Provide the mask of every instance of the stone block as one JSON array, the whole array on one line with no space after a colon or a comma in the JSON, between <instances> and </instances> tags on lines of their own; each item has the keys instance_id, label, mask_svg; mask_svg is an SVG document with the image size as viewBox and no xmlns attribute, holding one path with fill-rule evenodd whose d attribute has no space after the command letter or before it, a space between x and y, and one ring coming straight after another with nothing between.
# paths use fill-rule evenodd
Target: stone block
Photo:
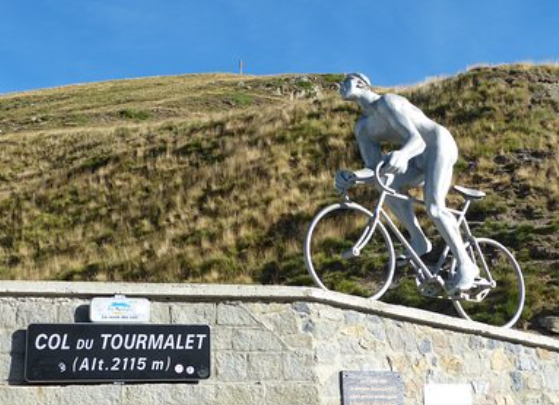
<instances>
[{"instance_id":1,"label":"stone block","mask_svg":"<svg viewBox=\"0 0 559 405\"><path fill-rule=\"evenodd\" d=\"M544 387L544 376L539 372L535 373L532 373L528 374L525 378L525 384L528 389L537 392L541 392Z\"/></svg>"},{"instance_id":2,"label":"stone block","mask_svg":"<svg viewBox=\"0 0 559 405\"><path fill-rule=\"evenodd\" d=\"M462 373L463 367L463 362L461 358L453 355L441 355L441 368L449 374L452 375L457 375Z\"/></svg>"},{"instance_id":3,"label":"stone block","mask_svg":"<svg viewBox=\"0 0 559 405\"><path fill-rule=\"evenodd\" d=\"M224 353L217 353L215 356L215 373L217 381L246 381L248 372L248 354L232 352L226 352Z\"/></svg>"},{"instance_id":4,"label":"stone block","mask_svg":"<svg viewBox=\"0 0 559 405\"><path fill-rule=\"evenodd\" d=\"M405 329L401 323L395 324L389 323L391 322L386 322L386 329L387 339L390 346L393 351L397 351L416 352L417 350L417 346L414 335L409 333L409 331Z\"/></svg>"},{"instance_id":5,"label":"stone block","mask_svg":"<svg viewBox=\"0 0 559 405\"><path fill-rule=\"evenodd\" d=\"M383 342L387 340L386 333L386 328L384 324L379 317L375 316L366 316L364 319L364 325L367 330L372 337L379 341Z\"/></svg>"},{"instance_id":6,"label":"stone block","mask_svg":"<svg viewBox=\"0 0 559 405\"><path fill-rule=\"evenodd\" d=\"M227 351L232 350L233 346L233 334L235 330L234 328L220 327L214 327L212 330L212 349L218 351Z\"/></svg>"},{"instance_id":7,"label":"stone block","mask_svg":"<svg viewBox=\"0 0 559 405\"><path fill-rule=\"evenodd\" d=\"M294 311L300 316L304 316L312 314L311 313L311 309L307 303L305 302L296 302L291 305L291 306Z\"/></svg>"},{"instance_id":8,"label":"stone block","mask_svg":"<svg viewBox=\"0 0 559 405\"><path fill-rule=\"evenodd\" d=\"M541 348L537 348L536 351L537 355L540 360L547 361L552 361L554 358L555 354L552 352L548 350Z\"/></svg>"},{"instance_id":9,"label":"stone block","mask_svg":"<svg viewBox=\"0 0 559 405\"><path fill-rule=\"evenodd\" d=\"M515 402L512 396L507 394L497 394L495 397L495 405L515 405Z\"/></svg>"},{"instance_id":10,"label":"stone block","mask_svg":"<svg viewBox=\"0 0 559 405\"><path fill-rule=\"evenodd\" d=\"M337 308L326 305L321 304L316 306L318 311L317 318L333 321L342 324L345 322L345 318L344 311Z\"/></svg>"},{"instance_id":11,"label":"stone block","mask_svg":"<svg viewBox=\"0 0 559 405\"><path fill-rule=\"evenodd\" d=\"M511 383L511 387L513 391L517 392L522 390L524 386L524 381L522 373L517 371L514 371L509 374L510 375Z\"/></svg>"},{"instance_id":12,"label":"stone block","mask_svg":"<svg viewBox=\"0 0 559 405\"><path fill-rule=\"evenodd\" d=\"M545 385L548 391L559 391L559 367L555 364L553 365L546 365L543 369L543 374ZM556 395L559 396L559 394Z\"/></svg>"},{"instance_id":13,"label":"stone block","mask_svg":"<svg viewBox=\"0 0 559 405\"><path fill-rule=\"evenodd\" d=\"M469 350L469 346L470 342L469 343L470 336L463 334L450 332L447 332L449 345L451 352L459 357Z\"/></svg>"},{"instance_id":14,"label":"stone block","mask_svg":"<svg viewBox=\"0 0 559 405\"><path fill-rule=\"evenodd\" d=\"M450 336L444 332L440 330L432 330L431 337L433 345L433 352L441 354L447 351L450 346L449 342Z\"/></svg>"},{"instance_id":15,"label":"stone block","mask_svg":"<svg viewBox=\"0 0 559 405\"><path fill-rule=\"evenodd\" d=\"M9 354L3 353L1 354L0 355L0 381L4 382L9 380L11 364L12 364L12 356Z\"/></svg>"},{"instance_id":16,"label":"stone block","mask_svg":"<svg viewBox=\"0 0 559 405\"><path fill-rule=\"evenodd\" d=\"M138 405L161 404L175 405L181 403L175 401L172 390L173 386L169 384L146 385L142 384L143 385L126 385L122 386L121 398L121 402L116 402L123 405ZM109 402L100 402L100 403L105 403L109 404Z\"/></svg>"},{"instance_id":17,"label":"stone block","mask_svg":"<svg viewBox=\"0 0 559 405\"><path fill-rule=\"evenodd\" d=\"M171 306L171 314L170 312L171 323L176 324L189 324L193 325L197 324L210 325L214 325L216 320L216 305L212 303L173 303Z\"/></svg>"},{"instance_id":18,"label":"stone block","mask_svg":"<svg viewBox=\"0 0 559 405\"><path fill-rule=\"evenodd\" d=\"M345 323L348 325L362 325L364 322L364 315L356 311L346 311L344 315L345 317Z\"/></svg>"},{"instance_id":19,"label":"stone block","mask_svg":"<svg viewBox=\"0 0 559 405\"><path fill-rule=\"evenodd\" d=\"M23 353L25 350L26 332L23 330L19 330L15 331L12 329L0 329L0 353L4 353L19 352Z\"/></svg>"},{"instance_id":20,"label":"stone block","mask_svg":"<svg viewBox=\"0 0 559 405\"><path fill-rule=\"evenodd\" d=\"M281 339L288 348L292 350L303 349L311 350L314 346L314 341L313 337L309 334L305 333L296 334L283 335Z\"/></svg>"},{"instance_id":21,"label":"stone block","mask_svg":"<svg viewBox=\"0 0 559 405\"><path fill-rule=\"evenodd\" d=\"M339 352L337 342L333 342L329 345L322 344L317 346L315 350L315 360L318 365L329 364L335 361L339 357Z\"/></svg>"},{"instance_id":22,"label":"stone block","mask_svg":"<svg viewBox=\"0 0 559 405\"><path fill-rule=\"evenodd\" d=\"M116 385L71 385L67 386L47 387L43 388L44 398L43 405L77 405L120 404L122 386ZM140 403L145 404L146 402Z\"/></svg>"},{"instance_id":23,"label":"stone block","mask_svg":"<svg viewBox=\"0 0 559 405\"><path fill-rule=\"evenodd\" d=\"M488 394L489 390L489 383L485 380L475 380L471 382L471 383L473 391L474 394L479 395L484 395Z\"/></svg>"},{"instance_id":24,"label":"stone block","mask_svg":"<svg viewBox=\"0 0 559 405\"><path fill-rule=\"evenodd\" d=\"M16 321L17 315L16 317L17 311L17 301L4 298L0 300L1 309L0 324L0 328L13 329L17 327Z\"/></svg>"},{"instance_id":25,"label":"stone block","mask_svg":"<svg viewBox=\"0 0 559 405\"><path fill-rule=\"evenodd\" d=\"M334 335L335 337L343 324L343 320L338 320L315 318L317 319L310 320L303 325L303 330L311 333L315 339L319 340L323 340L330 341Z\"/></svg>"},{"instance_id":26,"label":"stone block","mask_svg":"<svg viewBox=\"0 0 559 405\"><path fill-rule=\"evenodd\" d=\"M256 320L241 304L237 303L224 303L217 306L217 325L238 326L261 326Z\"/></svg>"},{"instance_id":27,"label":"stone block","mask_svg":"<svg viewBox=\"0 0 559 405\"><path fill-rule=\"evenodd\" d=\"M523 345L510 343L506 342L508 343L504 343L504 348L506 352L515 355L519 355L523 353L524 349L522 346Z\"/></svg>"},{"instance_id":28,"label":"stone block","mask_svg":"<svg viewBox=\"0 0 559 405\"><path fill-rule=\"evenodd\" d=\"M248 368L247 379L254 382L261 381L282 381L284 376L283 369L283 358L281 354L253 353L248 355Z\"/></svg>"},{"instance_id":29,"label":"stone block","mask_svg":"<svg viewBox=\"0 0 559 405\"><path fill-rule=\"evenodd\" d=\"M463 372L465 376L476 377L491 369L490 368L486 357L483 353L474 351L469 351L464 354L463 359Z\"/></svg>"},{"instance_id":30,"label":"stone block","mask_svg":"<svg viewBox=\"0 0 559 405\"><path fill-rule=\"evenodd\" d=\"M503 349L502 348L495 350L492 354L490 359L491 369L497 371L509 371L514 368L510 360Z\"/></svg>"},{"instance_id":31,"label":"stone block","mask_svg":"<svg viewBox=\"0 0 559 405\"><path fill-rule=\"evenodd\" d=\"M552 392L554 393L544 392L543 396L542 405L559 405L559 395L556 394L558 393Z\"/></svg>"},{"instance_id":32,"label":"stone block","mask_svg":"<svg viewBox=\"0 0 559 405\"><path fill-rule=\"evenodd\" d=\"M294 383L290 384L266 385L266 390L265 405L312 405L321 403L320 397L318 389L315 385L309 384Z\"/></svg>"},{"instance_id":33,"label":"stone block","mask_svg":"<svg viewBox=\"0 0 559 405\"><path fill-rule=\"evenodd\" d=\"M388 370L390 366L387 360L368 355L363 355L361 356L346 356L339 360L339 365L338 370Z\"/></svg>"},{"instance_id":34,"label":"stone block","mask_svg":"<svg viewBox=\"0 0 559 405\"><path fill-rule=\"evenodd\" d=\"M342 336L339 340L338 345L338 349L342 355L347 356L360 355L366 353L366 349L361 344L361 340L359 337L349 336Z\"/></svg>"},{"instance_id":35,"label":"stone block","mask_svg":"<svg viewBox=\"0 0 559 405\"><path fill-rule=\"evenodd\" d=\"M523 395L521 398L521 403L524 405L551 405L553 404L549 401L544 401L544 399L543 395L539 394L526 394L528 395Z\"/></svg>"},{"instance_id":36,"label":"stone block","mask_svg":"<svg viewBox=\"0 0 559 405\"><path fill-rule=\"evenodd\" d=\"M216 403L215 399L216 393L216 385L210 384L206 381L201 381L200 383L166 384L128 385L123 386L122 391L122 401L118 404L127 405L151 405L155 404L176 405L190 404L203 405L212 405Z\"/></svg>"},{"instance_id":37,"label":"stone block","mask_svg":"<svg viewBox=\"0 0 559 405\"><path fill-rule=\"evenodd\" d=\"M259 314L258 317L259 321L268 329L277 333L282 336L288 336L298 334L301 332L303 323L297 315L291 311L283 311L281 312L276 312L269 314Z\"/></svg>"},{"instance_id":38,"label":"stone block","mask_svg":"<svg viewBox=\"0 0 559 405\"><path fill-rule=\"evenodd\" d=\"M285 345L277 335L272 332L267 330L249 329L237 329L233 335L233 349L236 351L256 351L275 352L285 350Z\"/></svg>"},{"instance_id":39,"label":"stone block","mask_svg":"<svg viewBox=\"0 0 559 405\"><path fill-rule=\"evenodd\" d=\"M418 345L419 354L425 355L432 352L432 343L430 339L426 337L426 338L421 339Z\"/></svg>"},{"instance_id":40,"label":"stone block","mask_svg":"<svg viewBox=\"0 0 559 405\"><path fill-rule=\"evenodd\" d=\"M13 353L11 354L0 354L0 381L8 382L11 384L20 384L25 381L24 376L24 370L25 366L24 361L24 353ZM2 403L0 400L0 404Z\"/></svg>"},{"instance_id":41,"label":"stone block","mask_svg":"<svg viewBox=\"0 0 559 405\"><path fill-rule=\"evenodd\" d=\"M31 324L36 323L57 323L58 313L55 306L52 302L47 300L33 301L26 300L19 303L16 312L16 326L25 329Z\"/></svg>"},{"instance_id":42,"label":"stone block","mask_svg":"<svg viewBox=\"0 0 559 405\"><path fill-rule=\"evenodd\" d=\"M469 337L469 348L472 350L476 351L480 351L484 349L485 347L485 339L479 336L477 336L473 335Z\"/></svg>"},{"instance_id":43,"label":"stone block","mask_svg":"<svg viewBox=\"0 0 559 405\"><path fill-rule=\"evenodd\" d=\"M170 394L170 405L176 405L192 404L199 405L211 405L225 403L227 402L218 402L217 399L219 392L229 385L215 385L209 381L203 380L198 383L184 384L174 384L168 387ZM151 404L168 404L167 402L157 401Z\"/></svg>"},{"instance_id":44,"label":"stone block","mask_svg":"<svg viewBox=\"0 0 559 405\"><path fill-rule=\"evenodd\" d=\"M82 300L58 300L52 304L52 308L56 311L56 318L58 323L65 323L86 322L90 322L89 315L89 309L90 301Z\"/></svg>"},{"instance_id":45,"label":"stone block","mask_svg":"<svg viewBox=\"0 0 559 405\"><path fill-rule=\"evenodd\" d=\"M314 370L314 356L310 354L300 353L289 353L283 357L284 372L284 376L287 381L316 381L316 374Z\"/></svg>"},{"instance_id":46,"label":"stone block","mask_svg":"<svg viewBox=\"0 0 559 405\"><path fill-rule=\"evenodd\" d=\"M0 404L11 405L47 405L47 401L43 401L42 394L43 390L36 387L28 387L8 386L0 385Z\"/></svg>"},{"instance_id":47,"label":"stone block","mask_svg":"<svg viewBox=\"0 0 559 405\"><path fill-rule=\"evenodd\" d=\"M246 384L224 384L220 385L216 392L215 404L248 405L265 404L265 399L264 385L256 383L254 384L248 383ZM192 402L198 405L198 402Z\"/></svg>"},{"instance_id":48,"label":"stone block","mask_svg":"<svg viewBox=\"0 0 559 405\"><path fill-rule=\"evenodd\" d=\"M270 314L278 312L282 312L290 309L289 308L288 305L282 303L266 302L243 302L242 305L252 314L257 316L261 314Z\"/></svg>"},{"instance_id":49,"label":"stone block","mask_svg":"<svg viewBox=\"0 0 559 405\"><path fill-rule=\"evenodd\" d=\"M522 354L517 357L516 362L516 366L519 370L524 371L534 370L538 370L538 364L535 359L533 355L529 356L525 354Z\"/></svg>"},{"instance_id":50,"label":"stone block","mask_svg":"<svg viewBox=\"0 0 559 405\"><path fill-rule=\"evenodd\" d=\"M168 324L172 322L171 315L171 310L172 304L168 303L160 302L150 302L150 319L151 323L158 324ZM200 319L196 319L197 321Z\"/></svg>"}]
</instances>

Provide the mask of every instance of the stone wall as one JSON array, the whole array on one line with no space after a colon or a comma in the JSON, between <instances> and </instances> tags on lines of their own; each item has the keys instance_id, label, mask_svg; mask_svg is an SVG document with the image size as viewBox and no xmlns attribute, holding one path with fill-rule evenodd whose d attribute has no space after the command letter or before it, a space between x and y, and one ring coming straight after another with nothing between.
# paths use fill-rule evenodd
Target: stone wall
<instances>
[{"instance_id":1,"label":"stone wall","mask_svg":"<svg viewBox=\"0 0 559 405\"><path fill-rule=\"evenodd\" d=\"M314 289L277 287L74 283L27 283L5 282L0 289L0 404L135 404L217 404L232 405L251 404L286 405L341 404L340 372L351 370L388 370L400 372L405 384L406 405L423 405L423 390L426 383L471 383L475 405L544 405L559 404L559 341L517 331L507 331L413 309L394 306ZM30 323L69 323L85 320L91 297L112 295L116 293L149 298L152 304L152 323L193 324L209 324L212 328L212 376L198 384L155 384L39 386L26 384L23 378L25 330Z\"/></svg>"}]
</instances>

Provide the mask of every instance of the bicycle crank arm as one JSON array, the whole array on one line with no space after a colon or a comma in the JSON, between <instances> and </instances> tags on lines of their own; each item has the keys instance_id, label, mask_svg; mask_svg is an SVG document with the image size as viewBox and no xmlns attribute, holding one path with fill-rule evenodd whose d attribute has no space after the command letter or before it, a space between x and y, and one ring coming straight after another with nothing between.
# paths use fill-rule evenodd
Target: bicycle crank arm
<instances>
[{"instance_id":1,"label":"bicycle crank arm","mask_svg":"<svg viewBox=\"0 0 559 405\"><path fill-rule=\"evenodd\" d=\"M429 279L422 281L418 278L416 278L416 283L419 290L421 294L427 297L432 298L445 298L444 281L441 276L437 275Z\"/></svg>"}]
</instances>

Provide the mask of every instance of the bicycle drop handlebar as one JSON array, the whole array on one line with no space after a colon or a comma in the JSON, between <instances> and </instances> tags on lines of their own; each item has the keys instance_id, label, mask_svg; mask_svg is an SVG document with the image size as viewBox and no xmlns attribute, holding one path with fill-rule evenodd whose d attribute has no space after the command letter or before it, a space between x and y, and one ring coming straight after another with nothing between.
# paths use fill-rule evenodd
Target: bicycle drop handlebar
<instances>
[{"instance_id":1,"label":"bicycle drop handlebar","mask_svg":"<svg viewBox=\"0 0 559 405\"><path fill-rule=\"evenodd\" d=\"M388 180L384 183L381 178L381 169L384 164L385 166L385 161L381 161L376 167L375 170L375 174L374 179L378 186L383 190L389 194L394 195L398 194L398 192L389 186L387 183L391 183L394 178L394 175L390 174L386 175L387 179Z\"/></svg>"}]
</instances>

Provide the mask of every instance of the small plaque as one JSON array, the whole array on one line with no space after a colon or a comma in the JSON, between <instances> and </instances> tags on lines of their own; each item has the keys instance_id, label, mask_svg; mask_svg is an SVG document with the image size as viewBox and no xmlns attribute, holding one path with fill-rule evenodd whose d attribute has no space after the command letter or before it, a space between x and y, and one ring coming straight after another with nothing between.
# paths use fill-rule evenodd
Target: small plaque
<instances>
[{"instance_id":1,"label":"small plaque","mask_svg":"<svg viewBox=\"0 0 559 405\"><path fill-rule=\"evenodd\" d=\"M90 307L90 321L97 323L149 323L150 319L150 302L144 298L128 298L122 295L118 295L113 297L99 297L93 298Z\"/></svg>"},{"instance_id":2,"label":"small plaque","mask_svg":"<svg viewBox=\"0 0 559 405\"><path fill-rule=\"evenodd\" d=\"M424 391L425 395L424 399L425 405L473 405L472 392L471 384L427 384Z\"/></svg>"},{"instance_id":3,"label":"small plaque","mask_svg":"<svg viewBox=\"0 0 559 405\"><path fill-rule=\"evenodd\" d=\"M28 382L47 383L153 382L177 382L194 381L210 378L210 327L206 325L127 325L78 323L79 324L32 324L28 327L25 360L25 377Z\"/></svg>"},{"instance_id":4,"label":"small plaque","mask_svg":"<svg viewBox=\"0 0 559 405\"><path fill-rule=\"evenodd\" d=\"M343 405L404 405L404 387L402 379L399 373L387 371L345 371L341 373L342 381L342 389Z\"/></svg>"}]
</instances>

